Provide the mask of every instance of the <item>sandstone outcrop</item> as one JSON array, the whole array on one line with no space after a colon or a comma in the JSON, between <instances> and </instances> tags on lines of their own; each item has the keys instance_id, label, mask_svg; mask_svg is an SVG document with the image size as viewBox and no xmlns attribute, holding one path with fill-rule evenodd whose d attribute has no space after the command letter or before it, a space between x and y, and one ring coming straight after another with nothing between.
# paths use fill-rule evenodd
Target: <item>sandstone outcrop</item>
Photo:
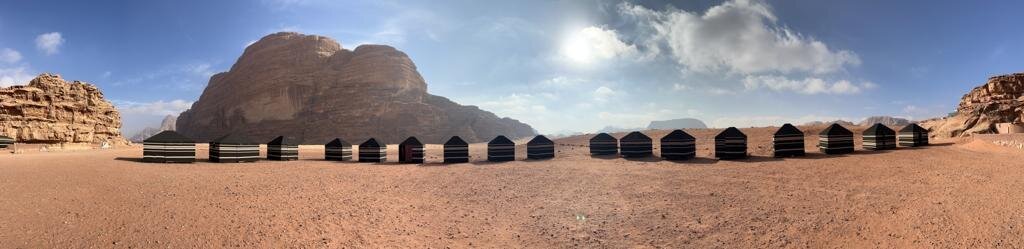
<instances>
[{"instance_id":1,"label":"sandstone outcrop","mask_svg":"<svg viewBox=\"0 0 1024 249\"><path fill-rule=\"evenodd\" d=\"M498 135L521 137L534 135L535 131L529 126L513 119L502 118L473 106L462 106L445 98L428 94L426 82L417 71L416 66L406 54L389 46L379 45L362 45L353 50L343 49L339 43L330 38L319 36L285 32L269 35L249 46L229 71L214 75L198 101L191 108L180 115L177 121L177 131L201 141L207 141L228 133L235 133L247 136L256 141L267 141L277 136L291 136L307 144L320 144L339 136L356 144L372 137L388 143L397 143L409 136L416 136L426 143L439 143L451 136L459 136L470 142L486 141Z\"/></svg>"},{"instance_id":2,"label":"sandstone outcrop","mask_svg":"<svg viewBox=\"0 0 1024 249\"><path fill-rule=\"evenodd\" d=\"M1024 123L1024 83L1024 73L1011 74L992 77L984 84L973 89L962 97L955 114L949 117L929 120L922 122L922 126L931 130L931 136L940 137L959 137L982 133L996 133L995 125L999 123Z\"/></svg>"},{"instance_id":3,"label":"sandstone outcrop","mask_svg":"<svg viewBox=\"0 0 1024 249\"><path fill-rule=\"evenodd\" d=\"M177 116L173 115L167 115L162 121L160 127L147 127L137 133L129 138L130 141L135 142L142 142L146 139L163 131L169 130L174 131L176 128L176 124Z\"/></svg>"},{"instance_id":4,"label":"sandstone outcrop","mask_svg":"<svg viewBox=\"0 0 1024 249\"><path fill-rule=\"evenodd\" d=\"M77 81L68 83L57 74L42 74L23 86L13 86L0 89L0 134L12 137L22 143L92 143L127 144L120 133L121 121L120 114L110 102L105 99L103 93L94 85Z\"/></svg>"}]
</instances>

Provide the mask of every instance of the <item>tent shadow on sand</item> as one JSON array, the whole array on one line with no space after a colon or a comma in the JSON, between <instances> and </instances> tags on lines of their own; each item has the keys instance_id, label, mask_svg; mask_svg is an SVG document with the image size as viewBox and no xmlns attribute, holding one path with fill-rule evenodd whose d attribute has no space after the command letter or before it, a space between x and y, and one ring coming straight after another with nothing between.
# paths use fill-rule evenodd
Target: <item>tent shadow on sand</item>
<instances>
[{"instance_id":1,"label":"tent shadow on sand","mask_svg":"<svg viewBox=\"0 0 1024 249\"><path fill-rule=\"evenodd\" d=\"M115 157L115 160L132 162L136 162L140 163L144 161L143 160L142 158L130 157Z\"/></svg>"},{"instance_id":2,"label":"tent shadow on sand","mask_svg":"<svg viewBox=\"0 0 1024 249\"><path fill-rule=\"evenodd\" d=\"M590 155L590 158L595 159L609 160L623 158L616 154L611 154L613 155Z\"/></svg>"},{"instance_id":3,"label":"tent shadow on sand","mask_svg":"<svg viewBox=\"0 0 1024 249\"><path fill-rule=\"evenodd\" d=\"M675 164L708 164L708 165L717 163L719 160L717 159L701 157L695 157L697 158L693 158L682 160L675 160L661 159L661 162L662 161Z\"/></svg>"},{"instance_id":4,"label":"tent shadow on sand","mask_svg":"<svg viewBox=\"0 0 1024 249\"><path fill-rule=\"evenodd\" d=\"M755 156L749 155L745 158L737 159L718 159L715 161L728 161L748 163L765 162L782 161L786 159L784 158L777 158L773 156Z\"/></svg>"}]
</instances>

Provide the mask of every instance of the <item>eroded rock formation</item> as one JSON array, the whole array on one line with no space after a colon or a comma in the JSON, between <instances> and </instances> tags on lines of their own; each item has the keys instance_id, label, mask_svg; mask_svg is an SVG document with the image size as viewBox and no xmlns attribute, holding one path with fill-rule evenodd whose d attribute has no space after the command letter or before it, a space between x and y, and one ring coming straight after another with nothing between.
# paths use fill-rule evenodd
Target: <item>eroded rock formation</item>
<instances>
[{"instance_id":1,"label":"eroded rock formation","mask_svg":"<svg viewBox=\"0 0 1024 249\"><path fill-rule=\"evenodd\" d=\"M77 81L68 83L57 74L43 74L30 81L28 85L0 88L0 133L15 138L18 142L27 143L97 143L126 144L120 133L121 120L120 114L110 102L105 99L103 93L94 85Z\"/></svg>"},{"instance_id":2,"label":"eroded rock formation","mask_svg":"<svg viewBox=\"0 0 1024 249\"><path fill-rule=\"evenodd\" d=\"M257 141L266 141L281 135L296 137L304 143L323 143L338 136L355 143L374 137L389 143L397 143L409 136L416 136L426 143L440 143L451 136L460 136L470 142L486 141L498 135L513 137L531 136L535 133L530 126L508 118L502 118L473 106L462 106L445 98L428 94L426 84L409 57L404 53L388 46L378 45L362 45L353 50L343 49L339 43L328 37L285 32L269 35L248 47L229 71L214 75L198 101L178 118L177 131L202 141L210 140L230 132L246 135Z\"/></svg>"},{"instance_id":3,"label":"eroded rock formation","mask_svg":"<svg viewBox=\"0 0 1024 249\"><path fill-rule=\"evenodd\" d=\"M989 78L985 84L973 89L962 97L955 114L950 117L930 120L922 122L922 126L930 130L932 136L945 137L958 137L981 133L995 133L995 123L1024 123L1024 82L1024 73L1016 73L1014 74L997 76Z\"/></svg>"}]
</instances>

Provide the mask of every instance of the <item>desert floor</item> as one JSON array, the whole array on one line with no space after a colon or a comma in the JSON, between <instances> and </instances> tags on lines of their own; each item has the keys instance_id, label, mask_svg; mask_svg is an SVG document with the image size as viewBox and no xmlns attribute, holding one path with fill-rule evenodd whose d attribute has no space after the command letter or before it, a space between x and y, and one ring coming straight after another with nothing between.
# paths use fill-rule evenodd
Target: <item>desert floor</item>
<instances>
[{"instance_id":1,"label":"desert floor","mask_svg":"<svg viewBox=\"0 0 1024 249\"><path fill-rule=\"evenodd\" d=\"M589 157L583 136L559 140L559 159L486 164L483 144L473 144L474 163L451 165L439 164L440 147L428 146L429 161L426 165L372 164L321 161L322 147L302 146L302 160L289 162L162 164L140 163L141 147L63 152L31 152L0 155L0 248L83 248L283 247L544 248L662 247L673 248L872 247L1024 247L1024 173L1023 150L994 144L992 140L1024 140L1019 137L989 137L951 141L936 141L934 146L879 152L858 151L850 155L828 156L815 152L803 158L767 158L771 131L764 129L743 130L751 136L752 159L736 161L709 160L712 130L691 132L701 140L700 158L682 162ZM667 132L650 132L656 139ZM205 160L207 150L198 151ZM392 145L390 159L396 158Z\"/></svg>"}]
</instances>

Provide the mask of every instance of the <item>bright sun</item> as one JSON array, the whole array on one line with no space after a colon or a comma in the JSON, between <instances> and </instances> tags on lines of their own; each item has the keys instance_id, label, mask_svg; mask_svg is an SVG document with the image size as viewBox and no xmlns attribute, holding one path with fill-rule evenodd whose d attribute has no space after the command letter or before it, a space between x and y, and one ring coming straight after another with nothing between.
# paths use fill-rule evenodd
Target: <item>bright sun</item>
<instances>
[{"instance_id":1,"label":"bright sun","mask_svg":"<svg viewBox=\"0 0 1024 249\"><path fill-rule=\"evenodd\" d=\"M576 63L583 64L588 64L594 61L594 57L590 45L585 38L576 34L572 34L564 43L562 49L563 53L567 58Z\"/></svg>"}]
</instances>

